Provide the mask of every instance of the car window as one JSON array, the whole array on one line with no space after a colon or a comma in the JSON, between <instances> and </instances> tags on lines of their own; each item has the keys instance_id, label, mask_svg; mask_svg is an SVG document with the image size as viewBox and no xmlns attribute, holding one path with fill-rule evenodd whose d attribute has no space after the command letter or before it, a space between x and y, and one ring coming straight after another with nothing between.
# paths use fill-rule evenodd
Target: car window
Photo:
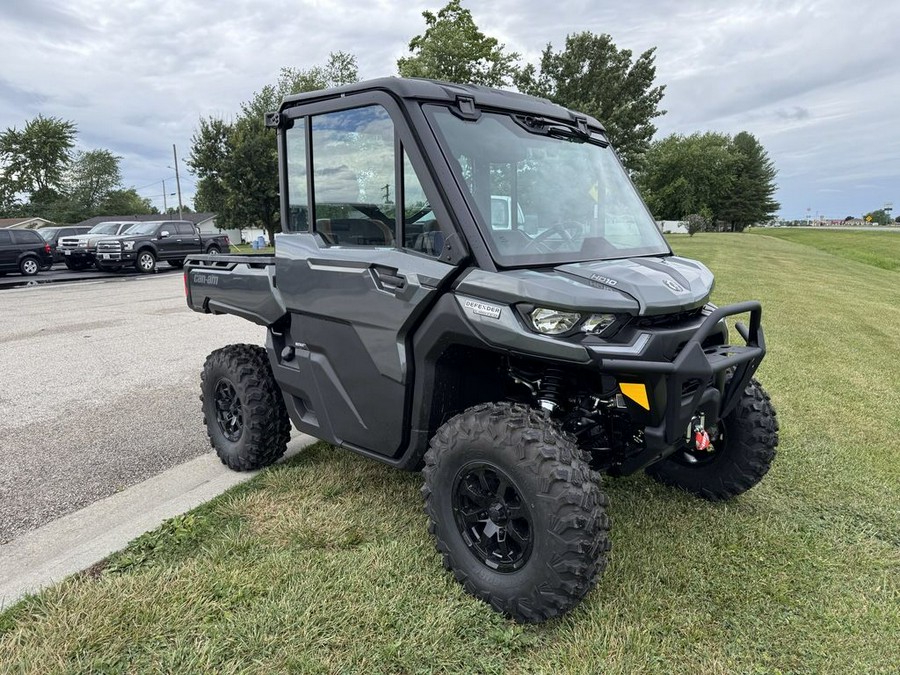
<instances>
[{"instance_id":1,"label":"car window","mask_svg":"<svg viewBox=\"0 0 900 675\"><path fill-rule=\"evenodd\" d=\"M194 229L192 225L185 223L177 224L177 230L178 234L187 235L194 235Z\"/></svg>"},{"instance_id":2,"label":"car window","mask_svg":"<svg viewBox=\"0 0 900 675\"><path fill-rule=\"evenodd\" d=\"M11 239L9 231L0 230L0 245L9 244Z\"/></svg>"},{"instance_id":3,"label":"car window","mask_svg":"<svg viewBox=\"0 0 900 675\"><path fill-rule=\"evenodd\" d=\"M13 230L11 233L13 243L22 244L44 243L43 240L38 233L30 230Z\"/></svg>"},{"instance_id":4,"label":"car window","mask_svg":"<svg viewBox=\"0 0 900 675\"><path fill-rule=\"evenodd\" d=\"M312 134L315 229L328 245L385 247L394 245L394 232L396 228L395 151L393 124L387 111L379 104L337 112L322 114L311 118Z\"/></svg>"}]
</instances>

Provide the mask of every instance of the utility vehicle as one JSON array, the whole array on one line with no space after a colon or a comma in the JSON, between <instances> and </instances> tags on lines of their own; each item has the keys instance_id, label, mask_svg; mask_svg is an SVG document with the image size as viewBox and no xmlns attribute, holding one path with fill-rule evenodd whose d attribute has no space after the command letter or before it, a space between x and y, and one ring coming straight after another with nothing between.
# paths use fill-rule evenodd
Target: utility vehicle
<instances>
[{"instance_id":1,"label":"utility vehicle","mask_svg":"<svg viewBox=\"0 0 900 675\"><path fill-rule=\"evenodd\" d=\"M537 622L563 614L585 596L607 563L609 521L599 471L621 476L644 468L655 479L711 500L730 499L755 485L768 470L777 446L777 422L767 394L752 377L765 353L760 303L751 301L720 308L709 303L714 277L701 263L674 256L617 158L599 121L536 98L475 86L389 78L289 97L265 121L277 133L282 227L273 255L189 256L185 268L186 301L195 311L242 316L267 328L266 346L232 345L211 353L201 371L202 409L211 443L226 466L247 471L271 464L285 452L291 426L330 443L405 470L423 469L425 510L444 564L468 592L518 621ZM749 313L749 325L737 324L738 344L730 342L725 318Z\"/></svg>"}]
</instances>

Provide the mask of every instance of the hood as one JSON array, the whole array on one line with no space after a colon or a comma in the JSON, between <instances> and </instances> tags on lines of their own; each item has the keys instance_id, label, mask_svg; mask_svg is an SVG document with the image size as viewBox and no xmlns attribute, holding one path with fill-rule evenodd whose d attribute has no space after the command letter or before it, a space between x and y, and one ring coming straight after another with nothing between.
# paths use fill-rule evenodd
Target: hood
<instances>
[{"instance_id":1,"label":"hood","mask_svg":"<svg viewBox=\"0 0 900 675\"><path fill-rule=\"evenodd\" d=\"M550 269L527 269L492 272L474 269L457 284L457 291L471 296L511 304L525 302L573 310L651 315L670 314L697 308L707 303L715 282L712 273L700 262L678 257L652 257L564 264Z\"/></svg>"},{"instance_id":2,"label":"hood","mask_svg":"<svg viewBox=\"0 0 900 675\"><path fill-rule=\"evenodd\" d=\"M673 313L693 309L706 303L714 287L714 275L700 262L673 256L636 258L559 265L555 270L585 281L593 285L609 287L627 295L637 301L640 315L651 315Z\"/></svg>"}]
</instances>

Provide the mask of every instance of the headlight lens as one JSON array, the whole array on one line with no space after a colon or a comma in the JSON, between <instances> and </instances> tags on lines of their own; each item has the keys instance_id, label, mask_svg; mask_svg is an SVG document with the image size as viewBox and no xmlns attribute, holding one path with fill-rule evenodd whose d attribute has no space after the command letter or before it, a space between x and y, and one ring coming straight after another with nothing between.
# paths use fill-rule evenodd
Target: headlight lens
<instances>
[{"instance_id":1,"label":"headlight lens","mask_svg":"<svg viewBox=\"0 0 900 675\"><path fill-rule=\"evenodd\" d=\"M88 242L86 241L79 241L78 243L78 247L81 248L87 248L88 246Z\"/></svg>"},{"instance_id":2,"label":"headlight lens","mask_svg":"<svg viewBox=\"0 0 900 675\"><path fill-rule=\"evenodd\" d=\"M538 307L532 310L529 316L533 327L537 331L543 334L552 335L557 335L568 332L577 324L581 317L579 313L566 312L554 309Z\"/></svg>"},{"instance_id":3,"label":"headlight lens","mask_svg":"<svg viewBox=\"0 0 900 675\"><path fill-rule=\"evenodd\" d=\"M601 314L596 314L592 315L582 324L581 329L583 332L600 334L616 321L616 316L612 314L605 313Z\"/></svg>"},{"instance_id":4,"label":"headlight lens","mask_svg":"<svg viewBox=\"0 0 900 675\"><path fill-rule=\"evenodd\" d=\"M123 242L123 249L127 251L129 251L133 250L135 242L133 241L127 241Z\"/></svg>"}]
</instances>

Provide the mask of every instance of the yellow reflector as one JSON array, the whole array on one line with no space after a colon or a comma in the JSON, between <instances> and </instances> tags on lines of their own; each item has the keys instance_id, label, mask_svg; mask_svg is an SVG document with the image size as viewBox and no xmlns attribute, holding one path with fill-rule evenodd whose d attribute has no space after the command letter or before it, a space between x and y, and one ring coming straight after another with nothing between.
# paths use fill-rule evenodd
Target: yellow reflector
<instances>
[{"instance_id":1,"label":"yellow reflector","mask_svg":"<svg viewBox=\"0 0 900 675\"><path fill-rule=\"evenodd\" d=\"M646 388L644 384L640 383L621 383L620 381L619 386L622 394L632 400L645 409L649 411L650 408Z\"/></svg>"}]
</instances>

